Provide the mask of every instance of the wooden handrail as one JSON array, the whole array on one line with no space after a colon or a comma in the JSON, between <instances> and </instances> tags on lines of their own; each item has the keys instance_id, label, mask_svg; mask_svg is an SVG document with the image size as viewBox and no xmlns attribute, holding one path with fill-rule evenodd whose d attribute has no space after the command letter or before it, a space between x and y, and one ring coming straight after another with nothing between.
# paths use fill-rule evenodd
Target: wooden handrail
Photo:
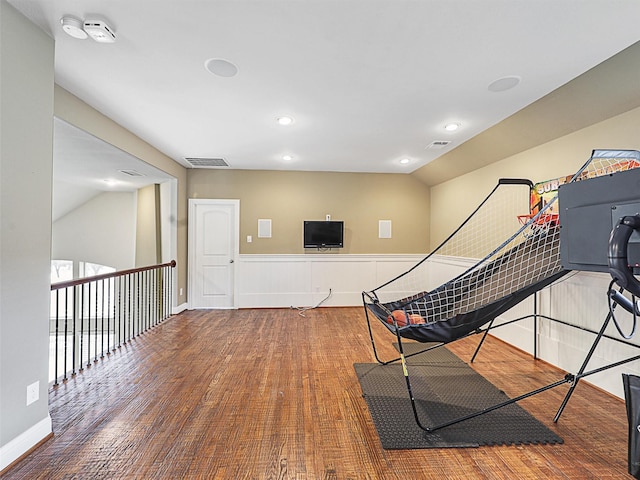
<instances>
[{"instance_id":1,"label":"wooden handrail","mask_svg":"<svg viewBox=\"0 0 640 480\"><path fill-rule=\"evenodd\" d=\"M136 268L88 277L55 283L51 284L51 291L70 287L104 279L118 277L165 267L170 267L175 268L176 264L175 260L170 261L172 262L162 264Z\"/></svg>"}]
</instances>

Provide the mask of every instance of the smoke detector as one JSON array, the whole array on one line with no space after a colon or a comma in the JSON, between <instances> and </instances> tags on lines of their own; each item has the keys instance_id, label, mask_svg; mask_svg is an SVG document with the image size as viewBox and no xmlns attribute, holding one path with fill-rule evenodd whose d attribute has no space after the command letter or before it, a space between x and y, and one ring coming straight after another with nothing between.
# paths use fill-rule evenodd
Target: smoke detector
<instances>
[{"instance_id":1,"label":"smoke detector","mask_svg":"<svg viewBox=\"0 0 640 480\"><path fill-rule=\"evenodd\" d=\"M83 26L85 31L91 38L97 42L102 43L114 43L116 38L114 30L102 20L85 20Z\"/></svg>"},{"instance_id":2,"label":"smoke detector","mask_svg":"<svg viewBox=\"0 0 640 480\"><path fill-rule=\"evenodd\" d=\"M61 23L63 31L72 37L78 39L86 39L88 36L83 27L83 22L77 18L70 16L65 16L61 18Z\"/></svg>"}]
</instances>

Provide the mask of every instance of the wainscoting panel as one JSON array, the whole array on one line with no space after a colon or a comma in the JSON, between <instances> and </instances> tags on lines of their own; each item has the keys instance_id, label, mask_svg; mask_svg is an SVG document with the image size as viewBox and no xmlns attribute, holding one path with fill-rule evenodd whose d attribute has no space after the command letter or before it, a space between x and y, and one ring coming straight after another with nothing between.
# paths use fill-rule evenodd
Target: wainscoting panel
<instances>
[{"instance_id":1,"label":"wainscoting panel","mask_svg":"<svg viewBox=\"0 0 640 480\"><path fill-rule=\"evenodd\" d=\"M260 307L288 307L300 304L309 304L312 300L312 282L310 264L304 257L294 256L246 256L240 256L238 269L239 308Z\"/></svg>"},{"instance_id":2,"label":"wainscoting panel","mask_svg":"<svg viewBox=\"0 0 640 480\"><path fill-rule=\"evenodd\" d=\"M578 272L569 274L558 282L538 293L538 313L595 331L599 331L608 313L607 290L611 277L606 273ZM540 318L538 322L538 357L570 373L576 373L581 366L593 342L595 335L582 330ZM626 359L640 354L640 349L604 338L597 347L586 370L590 371L602 366ZM620 398L624 398L621 376L622 372L640 375L640 362L631 362L584 378L584 380ZM533 354L533 321L526 320L495 330L494 334L505 341ZM533 313L533 299L529 299L502 316L502 320ZM632 316L619 308L616 313L624 333L629 333L632 325ZM611 323L605 333L616 339L623 339ZM637 334L630 342L640 345ZM512 315L517 311L518 315Z\"/></svg>"},{"instance_id":3,"label":"wainscoting panel","mask_svg":"<svg viewBox=\"0 0 640 480\"><path fill-rule=\"evenodd\" d=\"M238 273L239 308L314 306L319 302L326 306L356 306L362 304L362 291L371 289L414 265L424 257L407 255L337 255L306 254L302 255L240 255Z\"/></svg>"}]
</instances>

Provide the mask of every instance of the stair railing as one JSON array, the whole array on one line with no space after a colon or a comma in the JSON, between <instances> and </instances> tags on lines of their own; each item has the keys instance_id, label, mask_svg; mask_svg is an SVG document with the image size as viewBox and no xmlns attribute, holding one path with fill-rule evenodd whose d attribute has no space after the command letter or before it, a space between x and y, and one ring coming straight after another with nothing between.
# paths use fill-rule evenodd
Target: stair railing
<instances>
[{"instance_id":1,"label":"stair railing","mask_svg":"<svg viewBox=\"0 0 640 480\"><path fill-rule=\"evenodd\" d=\"M50 353L50 381L55 386L114 352L136 337L170 317L172 313L173 271L176 261L51 284Z\"/></svg>"}]
</instances>

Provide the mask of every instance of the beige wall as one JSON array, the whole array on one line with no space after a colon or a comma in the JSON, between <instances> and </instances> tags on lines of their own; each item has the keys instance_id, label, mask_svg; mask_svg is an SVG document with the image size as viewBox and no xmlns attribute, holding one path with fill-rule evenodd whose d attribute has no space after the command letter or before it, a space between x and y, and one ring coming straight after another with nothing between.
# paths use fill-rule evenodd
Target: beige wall
<instances>
[{"instance_id":1,"label":"beige wall","mask_svg":"<svg viewBox=\"0 0 640 480\"><path fill-rule=\"evenodd\" d=\"M640 149L640 108L638 108L513 156L507 158L452 180L442 183L431 188L431 245L435 246L451 232L472 210L491 189L500 177L512 177L529 178L533 183L573 173L587 161L593 149Z\"/></svg>"},{"instance_id":2,"label":"beige wall","mask_svg":"<svg viewBox=\"0 0 640 480\"><path fill-rule=\"evenodd\" d=\"M319 172L262 171L207 169L188 169L188 198L225 199L240 199L240 254L297 254L305 252L302 245L302 226L304 220L324 220L328 213L333 220L343 220L345 224L345 248L332 252L357 254L384 253L426 253L429 242L429 188L409 175ZM258 219L272 219L272 238L257 238ZM392 239L378 239L378 220L392 220ZM252 243L245 242L248 234L254 238Z\"/></svg>"},{"instance_id":3,"label":"beige wall","mask_svg":"<svg viewBox=\"0 0 640 480\"><path fill-rule=\"evenodd\" d=\"M176 301L178 305L186 303L187 295L187 227L188 205L186 189L187 179L186 168L182 166L133 134L56 84L55 89L55 116L91 134L152 165L177 179L177 194L178 200L176 221L177 225L177 284L178 292L183 291L182 295L177 295Z\"/></svg>"},{"instance_id":4,"label":"beige wall","mask_svg":"<svg viewBox=\"0 0 640 480\"><path fill-rule=\"evenodd\" d=\"M135 263L136 267L158 264L156 246L157 246L156 215L156 185L149 185L149 186L139 189L137 193L137 209L135 257Z\"/></svg>"},{"instance_id":5,"label":"beige wall","mask_svg":"<svg viewBox=\"0 0 640 480\"><path fill-rule=\"evenodd\" d=\"M51 432L51 420L48 413L48 350L49 340L48 323L50 296L50 266L52 195L52 177L54 49L54 41L4 1L0 3L0 194L0 443L0 471ZM26 406L27 388L37 384L38 401Z\"/></svg>"}]
</instances>

